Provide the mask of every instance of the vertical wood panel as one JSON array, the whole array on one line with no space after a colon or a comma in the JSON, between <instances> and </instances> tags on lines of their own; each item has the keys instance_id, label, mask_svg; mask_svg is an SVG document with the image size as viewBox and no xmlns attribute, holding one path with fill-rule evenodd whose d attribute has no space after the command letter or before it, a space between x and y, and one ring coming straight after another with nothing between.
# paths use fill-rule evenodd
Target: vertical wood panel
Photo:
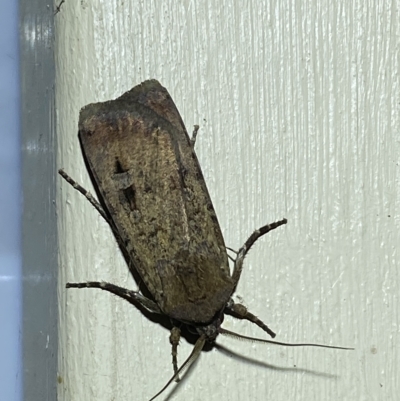
<instances>
[{"instance_id":1,"label":"vertical wood panel","mask_svg":"<svg viewBox=\"0 0 400 401\"><path fill-rule=\"evenodd\" d=\"M88 103L114 98L145 79L156 78L168 89L179 109L189 131L195 123L201 124L197 151L228 247L239 247L256 226L287 216L289 224L260 241L248 256L238 292L247 306L276 330L280 341L323 343L357 347L353 352L312 349L291 349L249 344L220 336L217 341L230 352L215 348L203 355L174 393L174 399L233 399L314 400L395 399L399 391L399 279L398 275L399 213L399 28L398 1L365 1L330 3L326 1L280 2L156 2L82 1L68 0L57 17L57 102L60 151L59 165L90 189L76 136L79 109ZM64 290L66 280L104 280L136 289L107 226L83 198L59 180L60 279L60 375L65 379L60 388L60 399L90 399L103 400L148 399L164 385L172 371L168 330L144 317L127 303L96 290ZM256 326L226 318L224 327L249 335L264 336ZM180 362L188 355L192 346L182 339L179 349Z\"/></svg>"}]
</instances>

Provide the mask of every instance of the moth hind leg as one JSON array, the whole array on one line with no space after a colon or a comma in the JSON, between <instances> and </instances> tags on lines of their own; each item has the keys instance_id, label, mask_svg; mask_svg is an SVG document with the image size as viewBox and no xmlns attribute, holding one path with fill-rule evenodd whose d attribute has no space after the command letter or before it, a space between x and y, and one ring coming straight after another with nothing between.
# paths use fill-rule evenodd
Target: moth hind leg
<instances>
[{"instance_id":1,"label":"moth hind leg","mask_svg":"<svg viewBox=\"0 0 400 401\"><path fill-rule=\"evenodd\" d=\"M247 320L257 325L266 332L273 338L277 335L263 322L256 316L248 311L246 307L240 304L236 304L232 299L230 299L224 310L225 313L234 317L241 319Z\"/></svg>"},{"instance_id":2,"label":"moth hind leg","mask_svg":"<svg viewBox=\"0 0 400 401\"><path fill-rule=\"evenodd\" d=\"M173 326L171 330L170 336L169 340L172 347L172 353L171 351L172 357L172 362L174 371L174 375L176 375L175 382L179 382L180 380L178 373L177 352L177 347L178 347L181 335L181 330L177 326Z\"/></svg>"},{"instance_id":3,"label":"moth hind leg","mask_svg":"<svg viewBox=\"0 0 400 401\"><path fill-rule=\"evenodd\" d=\"M138 304L150 312L160 314L162 313L158 306L155 302L150 299L145 297L138 291L134 291L130 290L105 282L86 282L82 283L67 283L65 288L96 288L110 292L126 300L132 304L136 305Z\"/></svg>"}]
</instances>

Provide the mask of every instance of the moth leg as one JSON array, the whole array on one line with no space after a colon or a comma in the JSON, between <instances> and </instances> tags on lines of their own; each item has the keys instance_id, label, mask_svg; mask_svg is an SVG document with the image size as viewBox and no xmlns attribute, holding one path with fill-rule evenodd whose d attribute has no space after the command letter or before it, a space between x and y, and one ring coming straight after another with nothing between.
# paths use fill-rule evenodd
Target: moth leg
<instances>
[{"instance_id":1,"label":"moth leg","mask_svg":"<svg viewBox=\"0 0 400 401\"><path fill-rule=\"evenodd\" d=\"M191 139L190 140L191 147L194 149L195 144L198 131L199 131L199 125L194 125L194 128Z\"/></svg>"},{"instance_id":2,"label":"moth leg","mask_svg":"<svg viewBox=\"0 0 400 401\"><path fill-rule=\"evenodd\" d=\"M109 222L109 219L99 202L97 201L89 191L84 188L66 173L63 169L59 169L58 173L75 189L79 192L85 197L107 222Z\"/></svg>"},{"instance_id":3,"label":"moth leg","mask_svg":"<svg viewBox=\"0 0 400 401\"><path fill-rule=\"evenodd\" d=\"M226 249L236 254L237 256L238 252L233 249L229 247L226 247ZM235 262L235 259L227 253L228 258L233 262Z\"/></svg>"},{"instance_id":4,"label":"moth leg","mask_svg":"<svg viewBox=\"0 0 400 401\"><path fill-rule=\"evenodd\" d=\"M177 352L177 348L179 344L181 334L181 330L177 326L173 326L175 327L172 327L169 340L170 340L170 344L172 345L172 360L174 372L174 375L176 375L175 380L177 382L181 381L180 380L178 373Z\"/></svg>"},{"instance_id":5,"label":"moth leg","mask_svg":"<svg viewBox=\"0 0 400 401\"><path fill-rule=\"evenodd\" d=\"M269 224L264 226L254 231L241 248L240 248L235 261L234 266L232 277L234 284L234 288L236 288L242 272L244 259L253 244L261 237L270 231L278 227L287 223L287 219L283 219L279 221L271 224Z\"/></svg>"},{"instance_id":6,"label":"moth leg","mask_svg":"<svg viewBox=\"0 0 400 401\"><path fill-rule=\"evenodd\" d=\"M105 282L86 282L84 283L67 283L65 288L96 288L104 290L112 293L126 300L132 304L138 304L150 312L160 314L162 313L158 306L155 302L144 296L138 291L134 291L130 290Z\"/></svg>"},{"instance_id":7,"label":"moth leg","mask_svg":"<svg viewBox=\"0 0 400 401\"><path fill-rule=\"evenodd\" d=\"M229 315L233 316L239 319L244 319L256 324L265 331L273 338L277 335L265 324L256 316L249 312L246 307L240 304L236 304L231 297L225 307L224 312Z\"/></svg>"},{"instance_id":8,"label":"moth leg","mask_svg":"<svg viewBox=\"0 0 400 401\"><path fill-rule=\"evenodd\" d=\"M66 0L61 0L61 1L58 6L55 7L54 15L55 15L61 11L61 7L65 1Z\"/></svg>"},{"instance_id":9,"label":"moth leg","mask_svg":"<svg viewBox=\"0 0 400 401\"><path fill-rule=\"evenodd\" d=\"M238 252L239 251L237 251L232 248L226 246L226 249L236 254L237 256Z\"/></svg>"},{"instance_id":10,"label":"moth leg","mask_svg":"<svg viewBox=\"0 0 400 401\"><path fill-rule=\"evenodd\" d=\"M84 196L92 205L104 219L109 225L112 230L115 237L121 248L124 249L125 245L118 231L113 222L104 210L100 203L96 200L90 192L84 188L67 174L63 169L59 169L59 173L70 185Z\"/></svg>"}]
</instances>

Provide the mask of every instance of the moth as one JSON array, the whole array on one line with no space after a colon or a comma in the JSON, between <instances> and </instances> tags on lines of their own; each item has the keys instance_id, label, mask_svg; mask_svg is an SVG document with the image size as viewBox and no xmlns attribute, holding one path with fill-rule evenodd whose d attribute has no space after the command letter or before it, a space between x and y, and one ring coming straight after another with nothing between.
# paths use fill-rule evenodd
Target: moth
<instances>
[{"instance_id":1,"label":"moth","mask_svg":"<svg viewBox=\"0 0 400 401\"><path fill-rule=\"evenodd\" d=\"M79 138L84 158L100 202L60 169L61 176L88 199L110 226L132 273L138 273L150 295L102 282L67 283L66 288L98 288L112 293L146 309L152 313L165 315L171 320L171 334L173 375L166 384L151 400L161 394L199 355L206 342L213 343L219 333L260 342L296 346L312 345L333 348L343 348L313 344L286 344L263 339L253 339L224 329L221 325L226 314L255 323L273 338L275 334L270 328L241 304L235 303L232 297L240 278L245 257L254 243L265 234L287 223L286 218L264 226L253 232L236 254L231 275L227 251L221 231L194 148L198 125L190 138L173 100L165 88L157 80L150 80L138 85L115 100L86 105L80 112L79 125ZM190 355L179 368L177 360L177 349L183 324L191 327L197 332L198 338Z\"/></svg>"}]
</instances>

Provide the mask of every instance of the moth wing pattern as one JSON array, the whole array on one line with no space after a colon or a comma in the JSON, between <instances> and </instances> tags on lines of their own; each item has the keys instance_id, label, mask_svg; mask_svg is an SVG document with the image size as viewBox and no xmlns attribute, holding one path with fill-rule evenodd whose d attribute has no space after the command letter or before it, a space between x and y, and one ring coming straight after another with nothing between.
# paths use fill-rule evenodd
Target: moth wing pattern
<instances>
[{"instance_id":1,"label":"moth wing pattern","mask_svg":"<svg viewBox=\"0 0 400 401\"><path fill-rule=\"evenodd\" d=\"M233 281L230 276L228 260L222 233L196 156L178 110L166 89L153 79L142 83L113 101L91 104L81 110L79 122L79 135L85 159L91 170L97 189L124 244L134 267L162 311L171 318L184 322L209 323L216 313L224 308L233 290Z\"/></svg>"}]
</instances>

